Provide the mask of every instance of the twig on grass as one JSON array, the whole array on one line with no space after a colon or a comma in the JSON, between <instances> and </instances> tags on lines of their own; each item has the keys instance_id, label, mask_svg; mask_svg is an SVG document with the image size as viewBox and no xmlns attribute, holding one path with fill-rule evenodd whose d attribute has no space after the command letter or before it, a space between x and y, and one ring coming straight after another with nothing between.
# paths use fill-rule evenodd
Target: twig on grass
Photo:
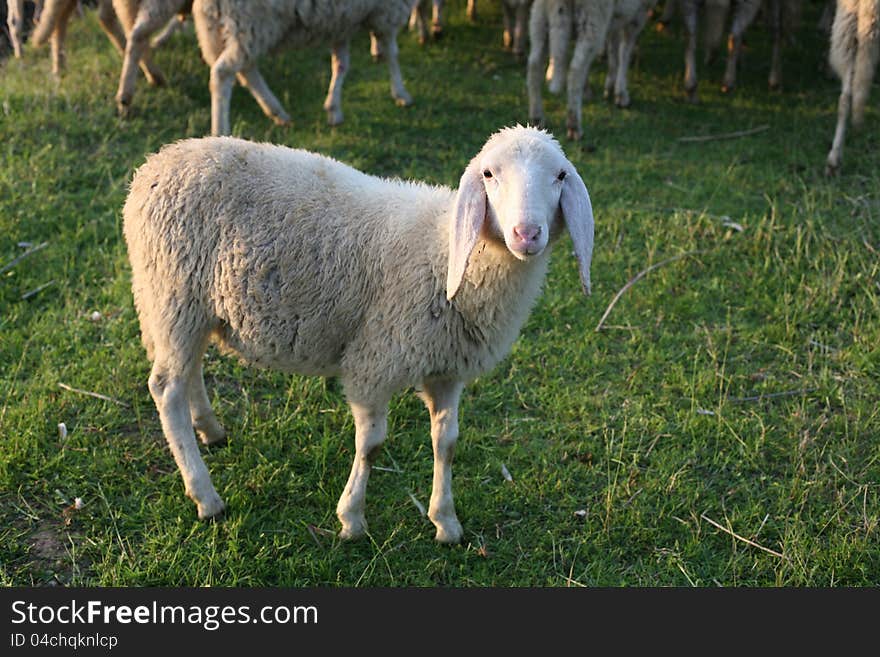
<instances>
[{"instance_id":1,"label":"twig on grass","mask_svg":"<svg viewBox=\"0 0 880 657\"><path fill-rule=\"evenodd\" d=\"M0 275L1 275L9 270L25 258L39 251L48 246L49 242L44 242L29 249L5 265L0 270Z\"/></svg>"},{"instance_id":2,"label":"twig on grass","mask_svg":"<svg viewBox=\"0 0 880 657\"><path fill-rule=\"evenodd\" d=\"M783 397L795 396L809 393L815 391L817 388L806 388L801 389L762 394L740 398L730 397L726 401L737 403L757 401L762 401L767 399L771 399Z\"/></svg>"},{"instance_id":3,"label":"twig on grass","mask_svg":"<svg viewBox=\"0 0 880 657\"><path fill-rule=\"evenodd\" d=\"M21 300L26 300L36 295L45 289L55 284L55 280L50 280L50 281L39 286L21 295Z\"/></svg>"},{"instance_id":4,"label":"twig on grass","mask_svg":"<svg viewBox=\"0 0 880 657\"><path fill-rule=\"evenodd\" d=\"M638 273L623 286L616 294L606 309L595 329L596 332L600 331L603 327L605 321L610 314L613 308L626 291L632 287L637 282L643 278L649 273L669 263L688 257L705 253L708 250L695 250L673 256L652 265Z\"/></svg>"},{"instance_id":5,"label":"twig on grass","mask_svg":"<svg viewBox=\"0 0 880 657\"><path fill-rule=\"evenodd\" d=\"M684 143L695 143L738 138L748 136L754 135L769 129L770 125L763 125L751 129L722 134L698 136L687 136L678 138L678 141Z\"/></svg>"},{"instance_id":6,"label":"twig on grass","mask_svg":"<svg viewBox=\"0 0 880 657\"><path fill-rule=\"evenodd\" d=\"M783 554L761 545L737 534L730 529L723 526L719 523L713 520L704 514L701 514L701 518L721 530L730 535L734 538L768 553L779 558L787 560L787 557Z\"/></svg>"},{"instance_id":7,"label":"twig on grass","mask_svg":"<svg viewBox=\"0 0 880 657\"><path fill-rule=\"evenodd\" d=\"M58 384L60 388L72 392L89 396L106 401L108 401L124 407L128 407L128 404L124 402L99 393L74 388L64 383L60 382Z\"/></svg>"}]
</instances>

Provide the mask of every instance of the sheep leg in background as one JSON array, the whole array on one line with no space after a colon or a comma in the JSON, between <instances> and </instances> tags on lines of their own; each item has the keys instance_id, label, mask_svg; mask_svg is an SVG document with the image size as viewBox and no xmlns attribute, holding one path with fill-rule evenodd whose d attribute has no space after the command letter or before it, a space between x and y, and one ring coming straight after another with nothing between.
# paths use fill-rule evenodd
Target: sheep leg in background
<instances>
[{"instance_id":1,"label":"sheep leg in background","mask_svg":"<svg viewBox=\"0 0 880 657\"><path fill-rule=\"evenodd\" d=\"M211 135L216 136L229 135L231 131L229 118L230 112L231 96L236 74L242 67L242 57L234 45L229 45L220 55L211 66L209 86L211 95Z\"/></svg>"},{"instance_id":2,"label":"sheep leg in background","mask_svg":"<svg viewBox=\"0 0 880 657\"><path fill-rule=\"evenodd\" d=\"M753 21L761 5L760 0L740 0L736 6L728 42L728 52L726 69L722 86L722 92L728 93L734 89L736 85L737 66L742 45L743 35L745 31Z\"/></svg>"},{"instance_id":3,"label":"sheep leg in background","mask_svg":"<svg viewBox=\"0 0 880 657\"><path fill-rule=\"evenodd\" d=\"M477 19L476 0L468 0L467 9L467 17L471 22L475 22Z\"/></svg>"},{"instance_id":4,"label":"sheep leg in background","mask_svg":"<svg viewBox=\"0 0 880 657\"><path fill-rule=\"evenodd\" d=\"M412 10L409 22L409 29L417 31L417 36L419 44L425 44L427 41L427 27L429 19L429 8L426 0L418 0Z\"/></svg>"},{"instance_id":5,"label":"sheep leg in background","mask_svg":"<svg viewBox=\"0 0 880 657\"><path fill-rule=\"evenodd\" d=\"M346 73L350 65L349 43L347 41L332 46L331 63L332 72L330 84L327 96L323 106L328 115L327 120L328 125L335 126L343 123L342 100L342 89Z\"/></svg>"},{"instance_id":6,"label":"sheep leg in background","mask_svg":"<svg viewBox=\"0 0 880 657\"><path fill-rule=\"evenodd\" d=\"M339 536L345 540L360 536L368 529L364 514L366 490L371 468L380 446L387 436L387 404L381 405L362 404L354 401L349 401L355 424L355 442L356 452L349 478L337 506L337 515L342 525Z\"/></svg>"},{"instance_id":7,"label":"sheep leg in background","mask_svg":"<svg viewBox=\"0 0 880 657\"><path fill-rule=\"evenodd\" d=\"M210 404L204 382L201 359L198 359L191 372L188 384L188 398L192 424L203 444L208 445L219 443L224 441L226 437L226 432L217 419Z\"/></svg>"},{"instance_id":8,"label":"sheep leg in background","mask_svg":"<svg viewBox=\"0 0 880 657\"><path fill-rule=\"evenodd\" d=\"M570 36L572 16L571 6L567 3L562 3L551 12L546 18L549 37L549 62L545 76L549 84L548 89L554 95L561 93L564 88L567 68L566 63Z\"/></svg>"},{"instance_id":9,"label":"sheep leg in background","mask_svg":"<svg viewBox=\"0 0 880 657\"><path fill-rule=\"evenodd\" d=\"M408 106L412 104L412 98L406 90L404 86L400 69L398 55L399 51L396 36L396 34L389 34L382 32L377 32L376 35L380 49L386 59L390 78L391 90L391 94L398 106Z\"/></svg>"},{"instance_id":10,"label":"sheep leg in background","mask_svg":"<svg viewBox=\"0 0 880 657\"><path fill-rule=\"evenodd\" d=\"M530 36L530 50L527 63L527 88L529 104L528 124L538 127L543 127L544 123L542 96L543 78L548 36L548 20L546 14L541 11L533 11L530 18L529 28ZM561 75L559 62L554 63L551 58L551 63L554 67L554 77Z\"/></svg>"},{"instance_id":11,"label":"sheep leg in background","mask_svg":"<svg viewBox=\"0 0 880 657\"><path fill-rule=\"evenodd\" d=\"M434 459L432 492L429 505L428 516L436 528L436 540L443 543L458 543L462 536L462 527L456 515L452 493L452 465L458 433L458 409L460 397L464 386L460 381L425 381L420 395L430 414L432 440Z\"/></svg>"},{"instance_id":12,"label":"sheep leg in background","mask_svg":"<svg viewBox=\"0 0 880 657\"><path fill-rule=\"evenodd\" d=\"M7 25L10 39L13 50L13 54L15 58L22 58L22 52L23 25L24 17L24 0L7 0Z\"/></svg>"},{"instance_id":13,"label":"sheep leg in background","mask_svg":"<svg viewBox=\"0 0 880 657\"><path fill-rule=\"evenodd\" d=\"M685 55L685 65L684 88L688 101L692 103L699 102L697 87L696 59L697 37L698 0L682 0L682 16L687 36Z\"/></svg>"},{"instance_id":14,"label":"sheep leg in background","mask_svg":"<svg viewBox=\"0 0 880 657\"><path fill-rule=\"evenodd\" d=\"M50 43L53 75L60 76L65 66L65 55L64 44L66 37L67 28L70 17L76 7L76 2L72 0L59 8L57 22L51 34Z\"/></svg>"},{"instance_id":15,"label":"sheep leg in background","mask_svg":"<svg viewBox=\"0 0 880 657\"><path fill-rule=\"evenodd\" d=\"M612 29L608 35L606 45L607 70L604 87L603 96L606 100L613 98L620 62L620 55L622 48L622 30L618 29Z\"/></svg>"},{"instance_id":16,"label":"sheep leg in background","mask_svg":"<svg viewBox=\"0 0 880 657\"><path fill-rule=\"evenodd\" d=\"M781 85L781 55L782 43L785 31L782 22L782 0L769 0L768 5L769 18L771 26L772 38L772 46L770 71L768 79L768 85L771 90L778 89Z\"/></svg>"},{"instance_id":17,"label":"sheep leg in background","mask_svg":"<svg viewBox=\"0 0 880 657\"><path fill-rule=\"evenodd\" d=\"M124 56L126 40L124 31L110 0L100 0L98 4L98 18L100 26L104 31L119 54Z\"/></svg>"},{"instance_id":18,"label":"sheep leg in background","mask_svg":"<svg viewBox=\"0 0 880 657\"><path fill-rule=\"evenodd\" d=\"M211 481L209 472L200 454L193 428L188 396L188 382L192 375L193 362L187 365L191 372L179 371L179 364L187 362L193 351L189 349L181 350L175 354L169 353L163 349L157 351L149 381L149 389L158 410L164 434L174 458L183 477L186 493L197 505L199 519L214 517L223 511L224 505Z\"/></svg>"},{"instance_id":19,"label":"sheep leg in background","mask_svg":"<svg viewBox=\"0 0 880 657\"><path fill-rule=\"evenodd\" d=\"M645 25L648 17L647 12L638 12L632 20L624 24L618 32L618 52L616 73L614 81L614 100L617 107L624 108L629 107L631 102L628 90L628 72L637 40Z\"/></svg>"},{"instance_id":20,"label":"sheep leg in background","mask_svg":"<svg viewBox=\"0 0 880 657\"><path fill-rule=\"evenodd\" d=\"M116 95L117 109L121 117L128 115L134 94L138 65L141 68L149 84L159 86L164 84L164 77L160 70L152 63L150 55L149 36L164 26L169 18L167 13L152 14L144 7L140 7L136 14L132 15L128 7L122 8L123 3L116 3L117 14L126 31L126 43L118 91Z\"/></svg>"},{"instance_id":21,"label":"sheep leg in background","mask_svg":"<svg viewBox=\"0 0 880 657\"><path fill-rule=\"evenodd\" d=\"M514 21L512 53L517 56L522 56L525 51L525 44L529 11L529 5L525 4L521 4L516 7Z\"/></svg>"},{"instance_id":22,"label":"sheep leg in background","mask_svg":"<svg viewBox=\"0 0 880 657\"><path fill-rule=\"evenodd\" d=\"M164 45L175 33L181 29L185 23L185 15L180 14L171 19L157 36L152 39L150 48L154 50Z\"/></svg>"},{"instance_id":23,"label":"sheep leg in background","mask_svg":"<svg viewBox=\"0 0 880 657\"><path fill-rule=\"evenodd\" d=\"M583 136L582 123L582 108L585 86L589 79L590 68L596 56L604 50L613 7L613 2L603 6L590 7L583 15L575 16L577 37L568 73L567 86L568 99L567 110L567 136L573 140L578 140ZM605 11L595 11L600 9Z\"/></svg>"},{"instance_id":24,"label":"sheep leg in background","mask_svg":"<svg viewBox=\"0 0 880 657\"><path fill-rule=\"evenodd\" d=\"M282 126L290 125L291 120L279 101L270 89L257 68L253 66L237 72L237 78L240 84L249 91L264 113L268 117L277 125Z\"/></svg>"},{"instance_id":25,"label":"sheep leg in background","mask_svg":"<svg viewBox=\"0 0 880 657\"><path fill-rule=\"evenodd\" d=\"M443 4L444 0L433 0L432 5L431 35L434 39L438 39L442 37L443 33Z\"/></svg>"}]
</instances>

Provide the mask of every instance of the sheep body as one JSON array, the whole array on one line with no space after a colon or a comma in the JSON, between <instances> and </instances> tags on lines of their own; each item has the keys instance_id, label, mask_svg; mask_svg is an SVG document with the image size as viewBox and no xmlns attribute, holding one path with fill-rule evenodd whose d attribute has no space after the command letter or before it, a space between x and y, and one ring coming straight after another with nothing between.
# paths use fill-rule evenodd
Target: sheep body
<instances>
[{"instance_id":1,"label":"sheep body","mask_svg":"<svg viewBox=\"0 0 880 657\"><path fill-rule=\"evenodd\" d=\"M864 113L880 51L880 0L838 0L832 28L829 61L833 70L841 80L841 93L839 97L837 121L832 146L827 157L826 174L832 175L838 172L842 161L842 154L848 120L851 114L853 126L859 127L864 119Z\"/></svg>"},{"instance_id":2,"label":"sheep body","mask_svg":"<svg viewBox=\"0 0 880 657\"><path fill-rule=\"evenodd\" d=\"M136 171L124 209L124 232L132 268L132 287L144 343L153 364L149 385L167 438L201 518L216 515L224 508L197 450L193 427L207 444L225 436L207 401L199 363L210 338L250 363L290 372L339 376L355 417L357 458L338 509L344 536L358 536L365 527L363 504L370 460L385 437L387 405L394 392L417 385L431 413L435 456L435 479L429 516L438 528L437 540L458 541L461 531L451 499L451 457L457 430L457 403L464 384L494 366L508 352L539 293L549 258L549 240L560 232L563 220L572 235L584 284L588 287L593 218L585 186L554 140L542 131L518 127L497 134L481 152L482 162L502 152L507 180L515 180L520 162L533 174L520 183L521 194L504 202L477 188L502 181L484 181L478 157L466 170L459 190L376 178L318 154L227 138L190 139L163 148ZM552 192L543 206L540 182L545 173ZM545 222L543 231L521 224L523 220Z\"/></svg>"},{"instance_id":3,"label":"sheep body","mask_svg":"<svg viewBox=\"0 0 880 657\"><path fill-rule=\"evenodd\" d=\"M570 139L579 139L582 135L582 109L584 90L588 82L590 66L597 55L609 44L609 75L605 88L609 94L613 88L619 106L628 106L630 102L627 86L627 75L630 59L636 41L646 22L648 11L656 4L656 0L534 0L529 23L530 49L527 72L527 83L529 102L529 122L540 126L544 121L541 94L544 65L549 49L549 65L546 76L549 80L551 92L558 93L565 86L567 90L567 131ZM565 62L570 38L573 33L575 45L567 71Z\"/></svg>"},{"instance_id":4,"label":"sheep body","mask_svg":"<svg viewBox=\"0 0 880 657\"><path fill-rule=\"evenodd\" d=\"M277 1L265 0L195 0L193 7L194 24L203 57L211 68L212 134L221 135L230 133L229 110L232 87L235 77L250 91L267 116L280 125L289 124L290 118L259 73L256 63L259 57L281 44L293 47L313 46L328 43L333 46L332 75L325 107L330 125L342 123L341 97L342 85L349 66L349 42L355 32L364 27L370 29L377 39L373 52L381 51L388 63L393 97L400 106L413 102L403 85L399 67L396 36L400 28L405 25L412 9L412 0L342 0L330 3L296 0Z\"/></svg>"}]
</instances>

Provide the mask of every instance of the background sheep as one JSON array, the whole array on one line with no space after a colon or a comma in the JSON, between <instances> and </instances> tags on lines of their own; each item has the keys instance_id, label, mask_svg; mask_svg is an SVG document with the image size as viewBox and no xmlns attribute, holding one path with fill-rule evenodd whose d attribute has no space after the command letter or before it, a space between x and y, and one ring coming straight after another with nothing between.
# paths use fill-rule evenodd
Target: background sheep
<instances>
[{"instance_id":1,"label":"background sheep","mask_svg":"<svg viewBox=\"0 0 880 657\"><path fill-rule=\"evenodd\" d=\"M842 86L839 98L837 122L832 146L827 157L826 173L833 176L841 165L847 120L851 112L853 125L857 127L863 123L865 110L880 49L880 0L838 0L831 36L830 63L835 73L841 78Z\"/></svg>"},{"instance_id":2,"label":"background sheep","mask_svg":"<svg viewBox=\"0 0 880 657\"><path fill-rule=\"evenodd\" d=\"M550 242L567 226L579 261L582 284L588 290L593 237L592 209L584 182L550 134L530 128L507 128L492 136L464 172L457 194L448 188L374 178L328 158L307 152L228 138L189 139L164 148L137 171L124 207L124 231L132 267L132 286L144 342L153 363L149 384L167 440L201 519L214 516L224 509L197 446L193 427L207 444L225 436L208 402L201 371L201 358L211 338L253 364L307 374L340 376L356 422L356 458L337 509L344 538L365 532L364 499L372 461L386 436L388 402L396 391L415 385L430 412L435 463L429 514L441 542L456 542L462 537L451 494L451 463L458 431L456 408L464 385L505 358L539 293L547 268Z\"/></svg>"},{"instance_id":3,"label":"background sheep","mask_svg":"<svg viewBox=\"0 0 880 657\"><path fill-rule=\"evenodd\" d=\"M229 111L232 88L236 75L241 84L247 87L266 115L279 124L288 124L290 118L261 76L256 64L259 57L281 43L296 47L325 43L332 43L332 75L327 98L324 104L330 126L342 123L341 95L344 78L349 66L349 42L354 33L365 26L371 30L388 65L391 81L391 92L398 105L409 105L412 101L403 84L398 61L397 32L407 21L412 8L412 0L342 0L332 3L315 3L304 0L288 0L284 2L270 2L263 0L245 3L234 0L195 0L193 7L194 21L202 55L211 68L212 134L218 135L230 133Z\"/></svg>"},{"instance_id":4,"label":"background sheep","mask_svg":"<svg viewBox=\"0 0 880 657\"><path fill-rule=\"evenodd\" d=\"M647 13L657 0L535 0L531 14L529 27L531 44L527 72L527 83L529 102L529 122L540 126L544 121L541 94L544 67L548 48L550 64L547 71L551 92L558 93L563 85L568 42L573 29L575 44L568 70L566 87L568 96L567 132L570 139L579 139L582 135L582 104L585 86L588 82L590 66L595 58L605 47L609 32L615 33L611 40L613 52L609 54L609 75L605 90L613 88L619 105L626 106L630 103L626 80L629 63L635 42L647 19Z\"/></svg>"}]
</instances>

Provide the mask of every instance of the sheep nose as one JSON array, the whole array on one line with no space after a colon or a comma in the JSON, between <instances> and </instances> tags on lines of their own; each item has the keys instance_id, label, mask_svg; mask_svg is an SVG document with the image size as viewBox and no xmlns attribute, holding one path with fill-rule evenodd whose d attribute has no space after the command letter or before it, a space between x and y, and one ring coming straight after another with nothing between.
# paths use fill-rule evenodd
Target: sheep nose
<instances>
[{"instance_id":1,"label":"sheep nose","mask_svg":"<svg viewBox=\"0 0 880 657\"><path fill-rule=\"evenodd\" d=\"M519 224L513 227L513 235L518 240L525 243L530 243L535 241L541 235L541 226L536 225Z\"/></svg>"}]
</instances>

